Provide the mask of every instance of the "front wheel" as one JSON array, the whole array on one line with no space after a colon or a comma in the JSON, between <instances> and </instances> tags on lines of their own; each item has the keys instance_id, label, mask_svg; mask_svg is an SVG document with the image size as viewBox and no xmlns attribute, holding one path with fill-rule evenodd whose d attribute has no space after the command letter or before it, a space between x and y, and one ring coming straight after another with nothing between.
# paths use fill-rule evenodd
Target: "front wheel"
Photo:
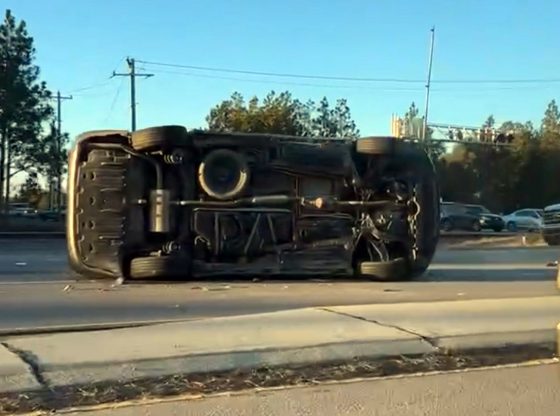
<instances>
[{"instance_id":1,"label":"front wheel","mask_svg":"<svg viewBox=\"0 0 560 416\"><path fill-rule=\"evenodd\" d=\"M361 262L357 264L356 274L360 277L378 281L396 281L405 279L409 271L409 267L405 258L397 258L392 260L376 262L371 261Z\"/></svg>"},{"instance_id":2,"label":"front wheel","mask_svg":"<svg viewBox=\"0 0 560 416\"><path fill-rule=\"evenodd\" d=\"M448 219L444 219L442 223L442 229L447 232L451 231L453 229L453 225L451 221Z\"/></svg>"},{"instance_id":3,"label":"front wheel","mask_svg":"<svg viewBox=\"0 0 560 416\"><path fill-rule=\"evenodd\" d=\"M511 221L507 223L507 227L508 231L512 232L516 232L517 231L517 227L515 223Z\"/></svg>"}]
</instances>

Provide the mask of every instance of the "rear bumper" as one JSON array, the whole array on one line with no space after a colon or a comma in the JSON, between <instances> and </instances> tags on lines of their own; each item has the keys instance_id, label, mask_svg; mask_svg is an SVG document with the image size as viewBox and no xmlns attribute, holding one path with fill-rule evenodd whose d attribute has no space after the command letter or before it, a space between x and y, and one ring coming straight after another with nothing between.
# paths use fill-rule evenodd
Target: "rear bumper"
<instances>
[{"instance_id":1,"label":"rear bumper","mask_svg":"<svg viewBox=\"0 0 560 416\"><path fill-rule=\"evenodd\" d=\"M114 268L108 269L103 269L86 265L83 260L80 251L77 218L77 210L78 176L77 178L79 164L82 159L87 144L93 141L99 142L103 140L109 143L114 142L125 142L128 132L120 130L104 130L85 133L77 137L76 142L69 154L68 163L67 198L66 227L66 235L68 258L70 267L79 274L94 276L118 277L122 276L122 272Z\"/></svg>"}]
</instances>

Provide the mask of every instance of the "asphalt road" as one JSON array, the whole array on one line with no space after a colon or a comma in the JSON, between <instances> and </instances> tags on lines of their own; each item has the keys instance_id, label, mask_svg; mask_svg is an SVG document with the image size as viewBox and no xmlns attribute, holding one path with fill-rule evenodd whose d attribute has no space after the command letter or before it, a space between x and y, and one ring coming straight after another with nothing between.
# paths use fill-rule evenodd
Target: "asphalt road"
<instances>
[{"instance_id":1,"label":"asphalt road","mask_svg":"<svg viewBox=\"0 0 560 416\"><path fill-rule=\"evenodd\" d=\"M240 392L236 394L193 399L170 398L164 402L133 403L117 408L111 406L88 413L95 416L172 415L261 415L276 416L293 415L322 416L355 415L390 415L457 416L469 415L522 416L532 415L547 416L559 415L560 392L559 363L546 365L500 368L457 372L338 383L322 383L315 386ZM82 412L73 412L68 415L79 416Z\"/></svg>"},{"instance_id":2,"label":"asphalt road","mask_svg":"<svg viewBox=\"0 0 560 416\"><path fill-rule=\"evenodd\" d=\"M324 306L375 303L383 303L555 295L556 269L546 267L546 263L559 258L560 250L550 247L495 250L440 250L431 268L421 280L413 282L383 283L340 279L232 281L203 281L167 284L157 283L115 285L113 281L78 281L67 267L65 244L63 240L22 240L6 239L0 241L0 334L15 330L43 327L101 324L106 325L128 322L185 319L266 312L310 306Z\"/></svg>"}]
</instances>

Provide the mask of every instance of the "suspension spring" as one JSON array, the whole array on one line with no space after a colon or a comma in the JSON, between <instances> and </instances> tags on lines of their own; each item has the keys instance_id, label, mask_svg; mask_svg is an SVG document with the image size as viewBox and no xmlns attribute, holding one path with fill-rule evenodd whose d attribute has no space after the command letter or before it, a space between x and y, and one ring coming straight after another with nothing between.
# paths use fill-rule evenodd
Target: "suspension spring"
<instances>
[{"instance_id":1,"label":"suspension spring","mask_svg":"<svg viewBox=\"0 0 560 416\"><path fill-rule=\"evenodd\" d=\"M184 159L184 155L182 151L178 150L176 150L169 154L165 154L163 155L163 159L164 163L174 165L182 164Z\"/></svg>"},{"instance_id":2,"label":"suspension spring","mask_svg":"<svg viewBox=\"0 0 560 416\"><path fill-rule=\"evenodd\" d=\"M177 242L173 241L169 241L169 242L164 243L162 247L162 251L166 253L166 254L170 254L176 252L180 250L180 246Z\"/></svg>"}]
</instances>

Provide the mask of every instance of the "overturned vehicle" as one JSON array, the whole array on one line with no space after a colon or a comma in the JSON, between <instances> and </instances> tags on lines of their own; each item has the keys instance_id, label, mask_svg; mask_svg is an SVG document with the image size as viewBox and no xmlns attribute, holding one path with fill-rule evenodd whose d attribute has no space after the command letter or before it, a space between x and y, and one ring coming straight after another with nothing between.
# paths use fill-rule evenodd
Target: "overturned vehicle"
<instances>
[{"instance_id":1,"label":"overturned vehicle","mask_svg":"<svg viewBox=\"0 0 560 416\"><path fill-rule=\"evenodd\" d=\"M216 276L354 276L379 280L405 280L421 275L432 261L439 235L439 195L434 168L428 156L417 144L390 137L372 137L357 139L319 139L274 135L189 131L179 126L160 126L137 131L93 131L80 135L70 153L67 213L67 240L70 264L75 271L85 276L134 279L162 278L168 279Z\"/></svg>"}]
</instances>

